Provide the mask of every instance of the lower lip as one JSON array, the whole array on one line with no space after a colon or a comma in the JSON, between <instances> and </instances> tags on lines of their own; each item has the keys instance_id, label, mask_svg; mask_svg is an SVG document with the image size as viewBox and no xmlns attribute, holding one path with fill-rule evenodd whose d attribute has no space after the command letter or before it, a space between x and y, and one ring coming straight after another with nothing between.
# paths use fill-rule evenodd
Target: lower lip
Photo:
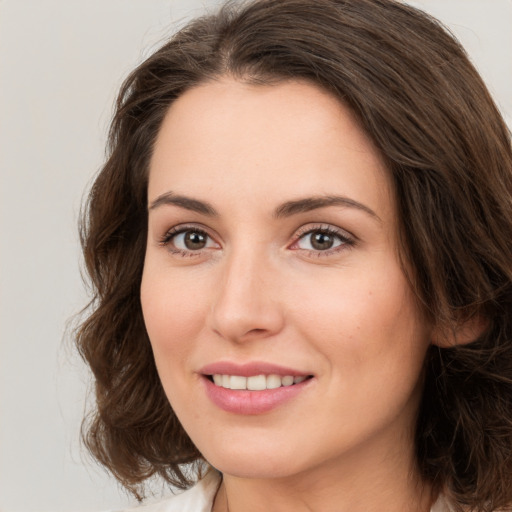
<instances>
[{"instance_id":1,"label":"lower lip","mask_svg":"<svg viewBox=\"0 0 512 512\"><path fill-rule=\"evenodd\" d=\"M254 415L266 413L282 405L291 400L306 389L310 384L313 379L309 378L300 383L289 386L282 386L278 388L258 391L242 390L233 390L224 388L216 385L205 376L202 381L204 381L207 395L214 404L225 411L243 415Z\"/></svg>"}]
</instances>

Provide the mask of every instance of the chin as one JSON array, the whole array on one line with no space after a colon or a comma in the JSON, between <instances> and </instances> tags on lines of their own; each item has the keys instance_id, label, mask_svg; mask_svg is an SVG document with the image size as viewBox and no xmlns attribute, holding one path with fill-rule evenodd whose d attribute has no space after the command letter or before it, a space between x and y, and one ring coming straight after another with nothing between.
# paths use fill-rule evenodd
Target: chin
<instances>
[{"instance_id":1,"label":"chin","mask_svg":"<svg viewBox=\"0 0 512 512\"><path fill-rule=\"evenodd\" d=\"M280 461L276 464L260 458L256 461L257 457L251 460L225 460L224 457L216 464L211 463L217 470L224 474L239 478L250 479L275 479L287 477L296 473L290 465Z\"/></svg>"},{"instance_id":2,"label":"chin","mask_svg":"<svg viewBox=\"0 0 512 512\"><path fill-rule=\"evenodd\" d=\"M282 478L301 471L300 462L297 456L297 449L292 456L285 450L277 450L269 443L264 447L250 443L246 443L242 448L234 444L220 450L206 450L202 452L209 463L218 470L223 473L240 478L260 479L275 478Z\"/></svg>"}]
</instances>

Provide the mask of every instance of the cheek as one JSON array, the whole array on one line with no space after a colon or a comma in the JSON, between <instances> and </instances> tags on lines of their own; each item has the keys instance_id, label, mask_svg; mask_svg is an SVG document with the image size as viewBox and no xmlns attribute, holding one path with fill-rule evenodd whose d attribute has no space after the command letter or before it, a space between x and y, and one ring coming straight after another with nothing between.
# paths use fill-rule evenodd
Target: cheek
<instances>
[{"instance_id":1,"label":"cheek","mask_svg":"<svg viewBox=\"0 0 512 512\"><path fill-rule=\"evenodd\" d=\"M392 368L396 369L403 365L404 359L408 360L417 371L421 366L428 343L428 329L422 318L413 295L399 266L393 261L388 262L384 260L381 265L375 265L369 270L358 272L353 269L341 269L335 279L316 280L316 287L308 286L308 294L295 289L295 301L299 305L296 316L303 332L311 340L334 362L350 372L358 372L364 368L374 375Z\"/></svg>"},{"instance_id":2,"label":"cheek","mask_svg":"<svg viewBox=\"0 0 512 512\"><path fill-rule=\"evenodd\" d=\"M152 272L151 268L145 268L141 286L141 301L143 314L146 327L153 350L157 366L161 373L165 371L165 366L183 365L197 338L202 325L199 319L204 318L207 305L201 298L200 294L190 288L190 283L186 286L181 286L179 281L161 273Z\"/></svg>"}]
</instances>

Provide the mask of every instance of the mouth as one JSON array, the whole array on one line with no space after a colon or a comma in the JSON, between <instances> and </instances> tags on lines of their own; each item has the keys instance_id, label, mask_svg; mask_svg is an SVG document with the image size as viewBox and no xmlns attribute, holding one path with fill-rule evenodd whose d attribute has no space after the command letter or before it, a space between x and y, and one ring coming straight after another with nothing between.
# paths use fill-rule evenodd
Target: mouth
<instances>
[{"instance_id":1,"label":"mouth","mask_svg":"<svg viewBox=\"0 0 512 512\"><path fill-rule=\"evenodd\" d=\"M312 375L288 375L266 374L253 375L248 377L239 375L221 374L217 374L204 375L208 380L218 387L231 390L239 390L260 391L277 389L283 387L290 387L301 383L313 377Z\"/></svg>"},{"instance_id":2,"label":"mouth","mask_svg":"<svg viewBox=\"0 0 512 512\"><path fill-rule=\"evenodd\" d=\"M315 375L308 372L267 362L259 361L246 362L241 364L229 361L219 361L207 365L200 369L199 374L202 378L205 392L213 404L221 409L230 413L246 415L254 415L267 413L297 399L301 396L309 396L316 380Z\"/></svg>"}]
</instances>

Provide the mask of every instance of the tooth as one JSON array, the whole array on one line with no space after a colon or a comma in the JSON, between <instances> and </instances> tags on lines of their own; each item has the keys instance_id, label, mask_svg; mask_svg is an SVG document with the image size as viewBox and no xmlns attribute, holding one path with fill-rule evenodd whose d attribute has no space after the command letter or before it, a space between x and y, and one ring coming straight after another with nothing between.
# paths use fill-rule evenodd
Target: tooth
<instances>
[{"instance_id":1,"label":"tooth","mask_svg":"<svg viewBox=\"0 0 512 512\"><path fill-rule=\"evenodd\" d=\"M236 376L232 375L234 376L230 376L230 388L233 389L239 390L243 390L247 389L247 378L242 376Z\"/></svg>"},{"instance_id":2,"label":"tooth","mask_svg":"<svg viewBox=\"0 0 512 512\"><path fill-rule=\"evenodd\" d=\"M284 386L288 386L300 383L306 380L307 376L280 376L275 374L267 375L259 375L247 377L232 375L213 374L212 377L215 384L228 389L243 390L247 389L257 391L268 389L275 389Z\"/></svg>"},{"instance_id":3,"label":"tooth","mask_svg":"<svg viewBox=\"0 0 512 512\"><path fill-rule=\"evenodd\" d=\"M265 390L267 386L266 383L266 379L265 375L259 375L255 376L252 376L247 378L247 389L250 390Z\"/></svg>"},{"instance_id":4,"label":"tooth","mask_svg":"<svg viewBox=\"0 0 512 512\"><path fill-rule=\"evenodd\" d=\"M268 389L272 389L279 388L281 385L281 377L277 375L268 375L266 378L266 388Z\"/></svg>"},{"instance_id":5,"label":"tooth","mask_svg":"<svg viewBox=\"0 0 512 512\"><path fill-rule=\"evenodd\" d=\"M292 376L285 376L281 378L282 382L282 385L285 386L289 386L293 384L294 382L294 377Z\"/></svg>"}]
</instances>

